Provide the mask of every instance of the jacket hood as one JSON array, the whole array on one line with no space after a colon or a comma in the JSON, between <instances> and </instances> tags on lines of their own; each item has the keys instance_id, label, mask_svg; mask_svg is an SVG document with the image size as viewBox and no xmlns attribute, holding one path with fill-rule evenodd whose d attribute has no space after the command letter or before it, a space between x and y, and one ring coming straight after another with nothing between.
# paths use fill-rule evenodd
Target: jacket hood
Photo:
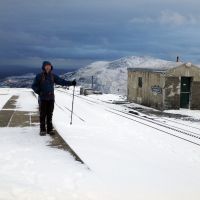
<instances>
[{"instance_id":1,"label":"jacket hood","mask_svg":"<svg viewBox=\"0 0 200 200\"><path fill-rule=\"evenodd\" d=\"M51 62L47 61L44 61L42 65L42 70L45 71L45 66L47 65L51 65L51 72L53 70L53 66L52 66Z\"/></svg>"}]
</instances>

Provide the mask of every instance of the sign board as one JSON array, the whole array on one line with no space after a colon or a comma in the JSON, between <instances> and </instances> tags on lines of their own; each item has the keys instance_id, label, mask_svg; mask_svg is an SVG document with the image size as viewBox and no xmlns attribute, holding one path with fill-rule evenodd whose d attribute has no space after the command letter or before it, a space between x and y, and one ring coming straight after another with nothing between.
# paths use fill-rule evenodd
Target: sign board
<instances>
[{"instance_id":1,"label":"sign board","mask_svg":"<svg viewBox=\"0 0 200 200\"><path fill-rule=\"evenodd\" d=\"M162 94L162 89L159 85L155 85L151 87L151 91L156 94Z\"/></svg>"}]
</instances>

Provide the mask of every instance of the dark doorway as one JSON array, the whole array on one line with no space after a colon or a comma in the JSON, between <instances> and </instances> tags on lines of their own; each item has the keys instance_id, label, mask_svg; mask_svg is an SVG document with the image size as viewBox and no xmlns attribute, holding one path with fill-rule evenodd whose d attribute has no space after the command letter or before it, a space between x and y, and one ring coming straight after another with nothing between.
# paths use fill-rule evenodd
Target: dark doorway
<instances>
[{"instance_id":1,"label":"dark doorway","mask_svg":"<svg viewBox=\"0 0 200 200\"><path fill-rule=\"evenodd\" d=\"M181 77L181 87L180 102L180 107L183 108L189 108L190 99L191 87L191 77Z\"/></svg>"}]
</instances>

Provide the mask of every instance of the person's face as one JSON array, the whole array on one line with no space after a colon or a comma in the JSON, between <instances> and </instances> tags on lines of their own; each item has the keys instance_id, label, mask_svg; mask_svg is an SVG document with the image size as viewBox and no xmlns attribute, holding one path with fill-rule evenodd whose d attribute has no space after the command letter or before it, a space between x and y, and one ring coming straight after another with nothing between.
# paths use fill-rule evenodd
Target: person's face
<instances>
[{"instance_id":1,"label":"person's face","mask_svg":"<svg viewBox=\"0 0 200 200\"><path fill-rule=\"evenodd\" d=\"M45 65L45 67L44 67L46 72L49 73L51 70L51 65Z\"/></svg>"}]
</instances>

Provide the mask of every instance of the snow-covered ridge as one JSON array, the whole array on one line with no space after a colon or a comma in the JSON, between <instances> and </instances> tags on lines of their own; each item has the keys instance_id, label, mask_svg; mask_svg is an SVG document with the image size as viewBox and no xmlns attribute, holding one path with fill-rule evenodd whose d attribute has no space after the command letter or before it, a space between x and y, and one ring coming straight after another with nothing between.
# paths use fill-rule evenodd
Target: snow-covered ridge
<instances>
[{"instance_id":1,"label":"snow-covered ridge","mask_svg":"<svg viewBox=\"0 0 200 200\"><path fill-rule=\"evenodd\" d=\"M76 72L72 73L68 73L63 76L67 79L76 79L79 85L81 85L85 87L91 87L92 81L92 75L93 77L94 85L94 89L99 90L105 93L119 94L126 95L127 93L127 68L154 68L158 69L169 68L179 65L176 62L168 61L147 56L127 56L129 57L124 57L110 62L108 61L101 61L95 62L85 67L80 69Z\"/></svg>"}]
</instances>

